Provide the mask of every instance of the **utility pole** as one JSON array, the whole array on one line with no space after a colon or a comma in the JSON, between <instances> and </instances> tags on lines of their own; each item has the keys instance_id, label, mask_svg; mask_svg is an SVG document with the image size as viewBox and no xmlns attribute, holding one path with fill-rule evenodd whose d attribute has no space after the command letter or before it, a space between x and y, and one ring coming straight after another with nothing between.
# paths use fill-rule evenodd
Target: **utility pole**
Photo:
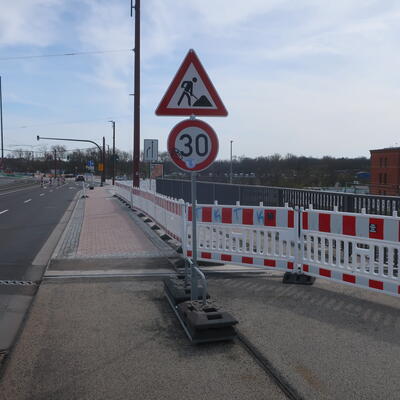
<instances>
[{"instance_id":1,"label":"utility pole","mask_svg":"<svg viewBox=\"0 0 400 400\"><path fill-rule=\"evenodd\" d=\"M0 77L0 122L1 142L1 159L0 170L3 169L5 169L4 164L4 146L3 127L3 116L2 97L2 86L1 75Z\"/></svg>"},{"instance_id":2,"label":"utility pole","mask_svg":"<svg viewBox=\"0 0 400 400\"><path fill-rule=\"evenodd\" d=\"M111 122L112 124L113 132L113 136L112 161L112 185L115 185L115 121L112 120L108 122Z\"/></svg>"},{"instance_id":3,"label":"utility pole","mask_svg":"<svg viewBox=\"0 0 400 400\"><path fill-rule=\"evenodd\" d=\"M233 140L230 140L230 184L232 184L233 180L233 163L232 150L232 146Z\"/></svg>"},{"instance_id":4,"label":"utility pole","mask_svg":"<svg viewBox=\"0 0 400 400\"><path fill-rule=\"evenodd\" d=\"M135 54L134 65L134 135L133 158L133 187L139 187L140 183L140 175L139 171L140 159L140 0L135 0L135 6L133 6L133 0L131 0L131 18L133 13L133 8L135 11L135 43L134 50Z\"/></svg>"},{"instance_id":5,"label":"utility pole","mask_svg":"<svg viewBox=\"0 0 400 400\"><path fill-rule=\"evenodd\" d=\"M57 176L57 151L58 150L54 149L54 178L58 177Z\"/></svg>"},{"instance_id":6,"label":"utility pole","mask_svg":"<svg viewBox=\"0 0 400 400\"><path fill-rule=\"evenodd\" d=\"M106 164L105 157L105 138L103 135L103 147L102 151L103 167L102 175L101 180L101 186L103 186L105 182L105 162Z\"/></svg>"}]
</instances>

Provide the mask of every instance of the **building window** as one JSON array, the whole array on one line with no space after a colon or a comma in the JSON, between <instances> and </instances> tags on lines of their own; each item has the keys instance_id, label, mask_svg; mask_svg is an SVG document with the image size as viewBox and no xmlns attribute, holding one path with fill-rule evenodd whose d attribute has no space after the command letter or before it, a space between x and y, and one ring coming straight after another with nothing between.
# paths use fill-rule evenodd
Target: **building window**
<instances>
[{"instance_id":1,"label":"building window","mask_svg":"<svg viewBox=\"0 0 400 400\"><path fill-rule=\"evenodd\" d=\"M384 162L384 166L386 169L387 165L387 159L385 156Z\"/></svg>"},{"instance_id":2,"label":"building window","mask_svg":"<svg viewBox=\"0 0 400 400\"><path fill-rule=\"evenodd\" d=\"M386 195L386 190L385 191L384 189L383 194Z\"/></svg>"},{"instance_id":3,"label":"building window","mask_svg":"<svg viewBox=\"0 0 400 400\"><path fill-rule=\"evenodd\" d=\"M383 175L383 184L387 185L385 184L387 184L387 175L385 172Z\"/></svg>"},{"instance_id":4,"label":"building window","mask_svg":"<svg viewBox=\"0 0 400 400\"><path fill-rule=\"evenodd\" d=\"M382 173L379 173L379 184L383 183L382 182Z\"/></svg>"},{"instance_id":5,"label":"building window","mask_svg":"<svg viewBox=\"0 0 400 400\"><path fill-rule=\"evenodd\" d=\"M381 195L381 190L379 190L379 195Z\"/></svg>"}]
</instances>

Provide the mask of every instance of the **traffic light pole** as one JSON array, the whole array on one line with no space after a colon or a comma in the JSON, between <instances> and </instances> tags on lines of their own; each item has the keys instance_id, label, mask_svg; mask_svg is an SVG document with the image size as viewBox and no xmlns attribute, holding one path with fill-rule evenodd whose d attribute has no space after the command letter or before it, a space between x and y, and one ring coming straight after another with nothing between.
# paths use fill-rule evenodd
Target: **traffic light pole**
<instances>
[{"instance_id":1,"label":"traffic light pole","mask_svg":"<svg viewBox=\"0 0 400 400\"><path fill-rule=\"evenodd\" d=\"M100 146L100 145L93 141L89 140L78 139L60 138L45 137L41 137L37 134L37 139L38 141L42 139L47 140L56 140L80 142L92 143L93 144L99 149L101 155L103 167L101 182L102 187L105 181L105 137L103 137L103 150Z\"/></svg>"}]
</instances>

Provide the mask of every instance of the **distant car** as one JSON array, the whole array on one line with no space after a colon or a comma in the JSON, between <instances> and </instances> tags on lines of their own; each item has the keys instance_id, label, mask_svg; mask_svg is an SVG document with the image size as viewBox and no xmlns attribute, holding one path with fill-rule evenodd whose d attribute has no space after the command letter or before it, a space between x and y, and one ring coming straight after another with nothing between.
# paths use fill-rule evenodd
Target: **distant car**
<instances>
[{"instance_id":1,"label":"distant car","mask_svg":"<svg viewBox=\"0 0 400 400\"><path fill-rule=\"evenodd\" d=\"M83 175L77 175L75 179L76 182L81 181L85 181L85 179Z\"/></svg>"}]
</instances>

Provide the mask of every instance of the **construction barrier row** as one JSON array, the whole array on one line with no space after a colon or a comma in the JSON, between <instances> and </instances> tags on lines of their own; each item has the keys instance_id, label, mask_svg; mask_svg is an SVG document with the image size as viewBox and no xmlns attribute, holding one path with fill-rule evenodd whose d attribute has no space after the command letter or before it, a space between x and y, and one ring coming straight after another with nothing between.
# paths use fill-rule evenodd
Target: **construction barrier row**
<instances>
[{"instance_id":1,"label":"construction barrier row","mask_svg":"<svg viewBox=\"0 0 400 400\"><path fill-rule=\"evenodd\" d=\"M400 295L399 259L400 241L400 219L395 212L393 216L382 216L315 210L310 206L307 210L284 207L248 207L239 205L233 206L216 205L197 205L196 210L198 259L206 261L211 261L301 273L334 281L394 295ZM181 243L184 253L190 258L193 252L191 231L192 221L192 207L180 200L170 198L156 193L129 187L123 183L117 183L117 194L136 208L147 214L169 234Z\"/></svg>"}]
</instances>

